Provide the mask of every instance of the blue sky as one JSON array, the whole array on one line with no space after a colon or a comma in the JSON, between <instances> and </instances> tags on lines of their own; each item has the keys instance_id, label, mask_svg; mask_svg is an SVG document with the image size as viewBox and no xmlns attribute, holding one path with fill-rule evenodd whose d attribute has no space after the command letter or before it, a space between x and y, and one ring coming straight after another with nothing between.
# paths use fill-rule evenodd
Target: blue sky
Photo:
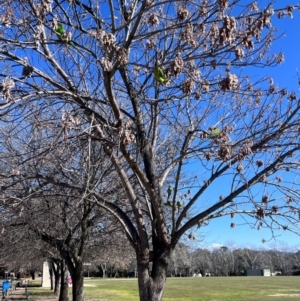
<instances>
[{"instance_id":1,"label":"blue sky","mask_svg":"<svg viewBox=\"0 0 300 301\"><path fill-rule=\"evenodd\" d=\"M273 240L263 245L262 238L267 240L271 238L271 234L269 230L263 230L251 229L249 225L240 225L244 222L238 218L232 219L228 216L211 221L209 225L201 230L205 238L203 241L198 243L198 247L209 247L223 245L241 247L266 248L271 247L275 245L287 247L294 249L300 248L300 237L295 234L283 230L275 231L276 241ZM293 18L286 17L281 20L274 19L274 26L279 29L278 35L285 34L272 46L271 51L277 53L283 51L285 58L285 62L281 65L274 68L260 69L256 69L255 73L260 77L262 74L271 76L274 80L274 84L284 88L295 91L299 97L299 87L297 75L297 69L300 76L300 13L298 9L295 9ZM277 6L290 4L293 5L297 4L297 1L283 1L277 1ZM238 226L232 229L229 224L234 221ZM227 185L224 182L224 187Z\"/></svg>"}]
</instances>

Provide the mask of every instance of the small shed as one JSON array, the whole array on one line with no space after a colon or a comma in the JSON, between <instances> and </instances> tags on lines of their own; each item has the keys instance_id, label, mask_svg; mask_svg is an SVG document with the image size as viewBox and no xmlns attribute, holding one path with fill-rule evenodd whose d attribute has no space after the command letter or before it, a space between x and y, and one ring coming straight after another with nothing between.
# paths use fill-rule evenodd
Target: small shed
<instances>
[{"instance_id":1,"label":"small shed","mask_svg":"<svg viewBox=\"0 0 300 301\"><path fill-rule=\"evenodd\" d=\"M271 276L271 272L270 269L245 269L244 272L244 276Z\"/></svg>"},{"instance_id":2,"label":"small shed","mask_svg":"<svg viewBox=\"0 0 300 301\"><path fill-rule=\"evenodd\" d=\"M270 269L262 269L262 276L271 276L271 272Z\"/></svg>"},{"instance_id":3,"label":"small shed","mask_svg":"<svg viewBox=\"0 0 300 301\"><path fill-rule=\"evenodd\" d=\"M260 269L245 269L244 272L244 276L262 276L262 270Z\"/></svg>"}]
</instances>

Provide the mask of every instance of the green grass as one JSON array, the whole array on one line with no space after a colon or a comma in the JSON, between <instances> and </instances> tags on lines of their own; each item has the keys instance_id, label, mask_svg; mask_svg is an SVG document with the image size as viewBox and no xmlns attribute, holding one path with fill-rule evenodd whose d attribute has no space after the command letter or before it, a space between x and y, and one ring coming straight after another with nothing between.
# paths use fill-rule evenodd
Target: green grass
<instances>
[{"instance_id":1,"label":"green grass","mask_svg":"<svg viewBox=\"0 0 300 301\"><path fill-rule=\"evenodd\" d=\"M256 301L300 301L300 277L210 277L196 278L168 278L164 294L163 301ZM138 301L137 279L106 279L94 278L85 280L85 301ZM41 290L41 293L46 294L46 289L34 288L35 292L32 300L38 291L35 290Z\"/></svg>"}]
</instances>

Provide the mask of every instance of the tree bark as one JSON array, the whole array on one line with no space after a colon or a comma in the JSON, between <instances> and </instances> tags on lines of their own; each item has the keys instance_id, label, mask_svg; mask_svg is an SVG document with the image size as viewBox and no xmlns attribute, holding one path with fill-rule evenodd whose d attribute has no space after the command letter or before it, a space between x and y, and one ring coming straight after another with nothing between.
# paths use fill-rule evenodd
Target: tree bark
<instances>
[{"instance_id":1,"label":"tree bark","mask_svg":"<svg viewBox=\"0 0 300 301\"><path fill-rule=\"evenodd\" d=\"M139 289L140 301L161 301L162 299L165 284L167 275L167 270L170 258L171 252L163 250L154 255L151 274L149 271L149 262L145 256L138 254L137 258L138 272L138 285Z\"/></svg>"},{"instance_id":2,"label":"tree bark","mask_svg":"<svg viewBox=\"0 0 300 301\"><path fill-rule=\"evenodd\" d=\"M79 263L78 261L74 267L72 275L71 273L72 281L72 301L84 301L84 289L83 291L84 285L84 276L83 263L80 261Z\"/></svg>"},{"instance_id":3,"label":"tree bark","mask_svg":"<svg viewBox=\"0 0 300 301\"><path fill-rule=\"evenodd\" d=\"M102 264L101 262L100 266L101 264L102 274L103 272L102 278L106 278L106 269L107 271L106 263Z\"/></svg>"},{"instance_id":4,"label":"tree bark","mask_svg":"<svg viewBox=\"0 0 300 301\"><path fill-rule=\"evenodd\" d=\"M60 279L59 274L59 265L58 263L56 267L54 262L52 262L53 268L52 267L54 278L54 294L58 294L59 292L59 283Z\"/></svg>"},{"instance_id":5,"label":"tree bark","mask_svg":"<svg viewBox=\"0 0 300 301\"><path fill-rule=\"evenodd\" d=\"M50 290L53 290L53 271L51 265L49 267L50 283Z\"/></svg>"},{"instance_id":6,"label":"tree bark","mask_svg":"<svg viewBox=\"0 0 300 301\"><path fill-rule=\"evenodd\" d=\"M60 283L60 287L59 300L57 301L69 301L68 290L68 275L67 268L65 264L64 260L61 260L60 269L61 274L60 277L61 285Z\"/></svg>"}]
</instances>

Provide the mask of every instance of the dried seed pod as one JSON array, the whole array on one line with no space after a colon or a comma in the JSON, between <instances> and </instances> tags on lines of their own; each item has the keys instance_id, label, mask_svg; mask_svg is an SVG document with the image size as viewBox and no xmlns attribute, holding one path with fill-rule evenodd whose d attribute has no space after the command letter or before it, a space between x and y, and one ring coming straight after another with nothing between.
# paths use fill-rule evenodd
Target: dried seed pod
<instances>
[{"instance_id":1,"label":"dried seed pod","mask_svg":"<svg viewBox=\"0 0 300 301\"><path fill-rule=\"evenodd\" d=\"M229 73L226 78L225 78L219 83L222 91L229 91L234 89L237 88L238 84L238 78L235 74L231 74Z\"/></svg>"},{"instance_id":2,"label":"dried seed pod","mask_svg":"<svg viewBox=\"0 0 300 301\"><path fill-rule=\"evenodd\" d=\"M148 17L147 23L153 26L157 26L159 23L159 19L157 15L158 14L153 13L151 15L150 13L149 19Z\"/></svg>"},{"instance_id":3,"label":"dried seed pod","mask_svg":"<svg viewBox=\"0 0 300 301\"><path fill-rule=\"evenodd\" d=\"M10 98L11 93L11 89L15 86L15 82L9 77L5 78L2 82L2 88L3 98L8 99Z\"/></svg>"},{"instance_id":4,"label":"dried seed pod","mask_svg":"<svg viewBox=\"0 0 300 301\"><path fill-rule=\"evenodd\" d=\"M279 207L275 205L273 206L272 207L272 212L274 213L278 213L279 208L277 208Z\"/></svg>"},{"instance_id":5,"label":"dried seed pod","mask_svg":"<svg viewBox=\"0 0 300 301\"><path fill-rule=\"evenodd\" d=\"M259 159L259 160L256 161L256 165L259 167L263 166L264 165L263 161Z\"/></svg>"},{"instance_id":6,"label":"dried seed pod","mask_svg":"<svg viewBox=\"0 0 300 301\"><path fill-rule=\"evenodd\" d=\"M221 160L225 161L229 160L232 156L233 152L232 151L232 147L228 145L221 145L219 150L218 153L219 156Z\"/></svg>"},{"instance_id":7,"label":"dried seed pod","mask_svg":"<svg viewBox=\"0 0 300 301\"><path fill-rule=\"evenodd\" d=\"M288 5L286 8L287 13L290 18L293 18L293 14L294 8L292 5Z\"/></svg>"},{"instance_id":8,"label":"dried seed pod","mask_svg":"<svg viewBox=\"0 0 300 301\"><path fill-rule=\"evenodd\" d=\"M269 200L269 197L267 196L263 196L262 199L262 203L264 204L268 204Z\"/></svg>"},{"instance_id":9,"label":"dried seed pod","mask_svg":"<svg viewBox=\"0 0 300 301\"><path fill-rule=\"evenodd\" d=\"M195 85L195 84L194 80L190 77L186 79L182 84L182 90L185 95L186 93L186 95L191 93Z\"/></svg>"},{"instance_id":10,"label":"dried seed pod","mask_svg":"<svg viewBox=\"0 0 300 301\"><path fill-rule=\"evenodd\" d=\"M204 155L207 160L210 160L212 158L212 154L209 152L205 152Z\"/></svg>"},{"instance_id":11,"label":"dried seed pod","mask_svg":"<svg viewBox=\"0 0 300 301\"><path fill-rule=\"evenodd\" d=\"M242 173L244 170L243 166L241 162L239 162L239 164L237 166L237 171L238 173Z\"/></svg>"},{"instance_id":12,"label":"dried seed pod","mask_svg":"<svg viewBox=\"0 0 300 301\"><path fill-rule=\"evenodd\" d=\"M173 63L171 65L170 72L176 77L178 77L182 71L184 64L184 62L178 53L175 58Z\"/></svg>"},{"instance_id":13,"label":"dried seed pod","mask_svg":"<svg viewBox=\"0 0 300 301\"><path fill-rule=\"evenodd\" d=\"M179 21L183 21L185 19L189 16L189 12L186 8L180 7L179 8L177 12L177 14Z\"/></svg>"},{"instance_id":14,"label":"dried seed pod","mask_svg":"<svg viewBox=\"0 0 300 301\"><path fill-rule=\"evenodd\" d=\"M237 59L240 60L244 57L244 52L242 48L238 47L236 47L235 50L235 54Z\"/></svg>"},{"instance_id":15,"label":"dried seed pod","mask_svg":"<svg viewBox=\"0 0 300 301\"><path fill-rule=\"evenodd\" d=\"M121 47L116 49L116 58L118 62L119 62L121 66L127 65L128 63L128 53L127 49L123 48L122 49Z\"/></svg>"},{"instance_id":16,"label":"dried seed pod","mask_svg":"<svg viewBox=\"0 0 300 301\"><path fill-rule=\"evenodd\" d=\"M194 240L195 240L195 237L191 232L188 236L189 239Z\"/></svg>"},{"instance_id":17,"label":"dried seed pod","mask_svg":"<svg viewBox=\"0 0 300 301\"><path fill-rule=\"evenodd\" d=\"M28 65L29 66L24 66L24 67L22 71L22 76L29 77L31 76L34 70L33 67Z\"/></svg>"},{"instance_id":18,"label":"dried seed pod","mask_svg":"<svg viewBox=\"0 0 300 301\"><path fill-rule=\"evenodd\" d=\"M224 11L228 6L228 2L230 1L227 0L218 0L218 4L220 8L220 11Z\"/></svg>"},{"instance_id":19,"label":"dried seed pod","mask_svg":"<svg viewBox=\"0 0 300 301\"><path fill-rule=\"evenodd\" d=\"M263 208L262 207L258 207L256 213L256 218L259 219L263 219L265 215L265 212Z\"/></svg>"}]
</instances>

